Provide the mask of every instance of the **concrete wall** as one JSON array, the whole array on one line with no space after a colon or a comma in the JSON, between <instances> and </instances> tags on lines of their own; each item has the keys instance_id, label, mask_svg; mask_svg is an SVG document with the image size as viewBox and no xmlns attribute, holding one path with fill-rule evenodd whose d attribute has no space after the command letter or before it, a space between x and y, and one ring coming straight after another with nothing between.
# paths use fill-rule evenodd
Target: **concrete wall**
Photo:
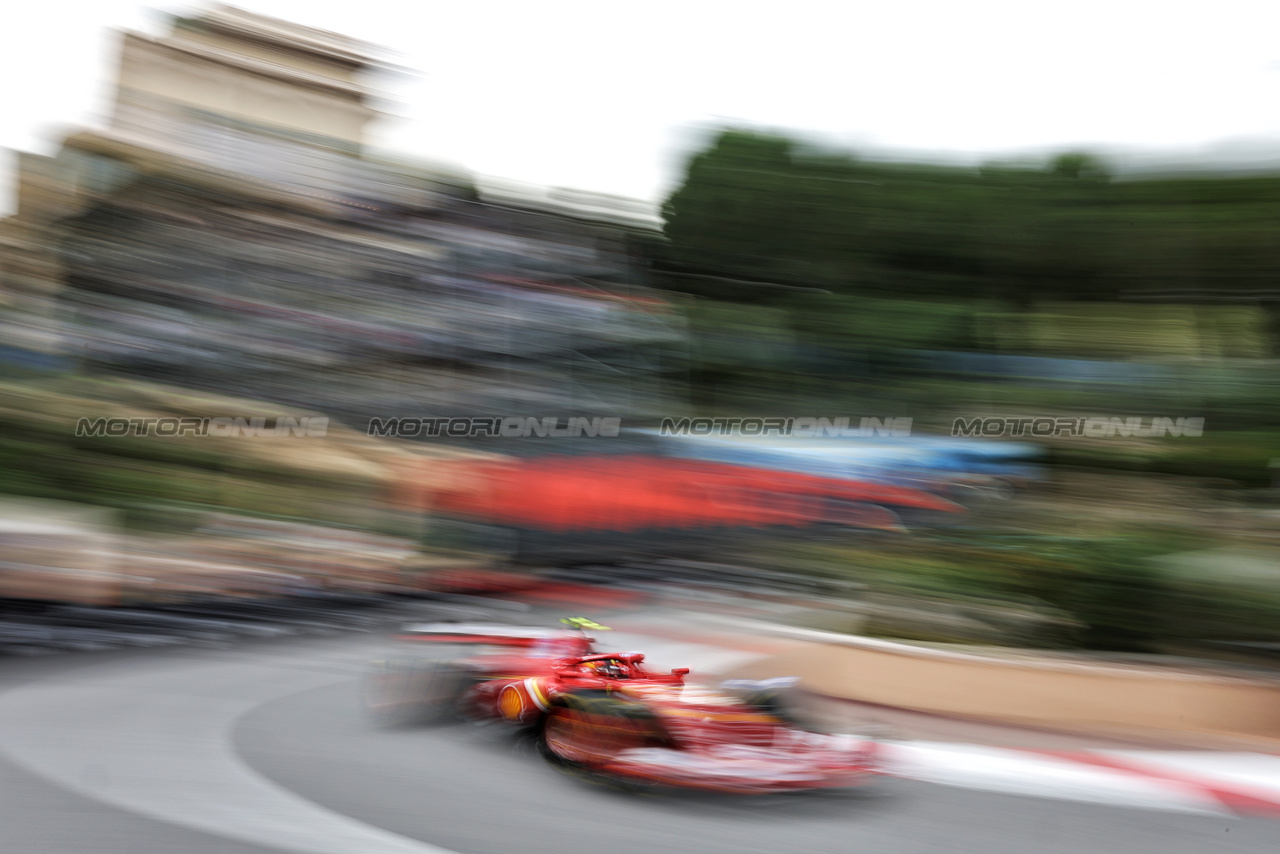
<instances>
[{"instance_id":1,"label":"concrete wall","mask_svg":"<svg viewBox=\"0 0 1280 854\"><path fill-rule=\"evenodd\" d=\"M801 676L807 689L831 696L933 713L1084 732L1143 735L1178 734L1280 739L1280 682L1201 671L1072 662L1027 656L1007 659L927 649L869 639L853 639L839 644L814 643L749 666L734 676L754 678L782 675Z\"/></svg>"}]
</instances>

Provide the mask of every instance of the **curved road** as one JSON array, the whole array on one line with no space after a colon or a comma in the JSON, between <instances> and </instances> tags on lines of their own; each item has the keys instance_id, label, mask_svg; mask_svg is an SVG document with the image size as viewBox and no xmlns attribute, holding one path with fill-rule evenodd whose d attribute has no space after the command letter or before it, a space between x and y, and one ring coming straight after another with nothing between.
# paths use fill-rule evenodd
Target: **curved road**
<instances>
[{"instance_id":1,"label":"curved road","mask_svg":"<svg viewBox=\"0 0 1280 854\"><path fill-rule=\"evenodd\" d=\"M371 729L358 710L354 679L376 646L366 639L284 642L231 651L185 651L0 663L0 835L7 850L30 852L138 852L142 854L295 851L334 854L509 854L513 852L891 852L1175 852L1280 850L1280 821L1154 810L982 792L896 779L857 796L814 793L751 799L689 794L630 796L587 785L548 766L505 732L465 726L385 731Z\"/></svg>"}]
</instances>

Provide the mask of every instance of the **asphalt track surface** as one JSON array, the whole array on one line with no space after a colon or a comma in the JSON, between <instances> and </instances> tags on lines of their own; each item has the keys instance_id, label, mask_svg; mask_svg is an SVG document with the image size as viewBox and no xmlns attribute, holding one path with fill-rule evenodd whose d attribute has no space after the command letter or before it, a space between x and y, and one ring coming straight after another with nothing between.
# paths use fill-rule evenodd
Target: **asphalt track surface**
<instances>
[{"instance_id":1,"label":"asphalt track surface","mask_svg":"<svg viewBox=\"0 0 1280 854\"><path fill-rule=\"evenodd\" d=\"M470 726L381 730L371 726L359 709L355 680L375 646L368 638L265 642L232 650L172 650L0 662L0 851L183 854L300 851L333 854L510 854L514 852L896 852L1267 852L1280 850L1280 820L1134 809L991 793L898 780L855 794L815 793L749 798L684 793L631 795L592 785L547 766L528 743L499 730Z\"/></svg>"}]
</instances>

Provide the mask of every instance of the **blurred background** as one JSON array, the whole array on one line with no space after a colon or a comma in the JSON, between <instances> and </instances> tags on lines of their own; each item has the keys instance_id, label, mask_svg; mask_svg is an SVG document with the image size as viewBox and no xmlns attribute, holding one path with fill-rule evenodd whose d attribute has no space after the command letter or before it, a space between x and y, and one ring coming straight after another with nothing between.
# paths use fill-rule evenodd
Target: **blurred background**
<instances>
[{"instance_id":1,"label":"blurred background","mask_svg":"<svg viewBox=\"0 0 1280 854\"><path fill-rule=\"evenodd\" d=\"M528 589L571 577L604 588L659 584L809 597L790 618L804 625L928 643L1020 647L1272 666L1280 649L1280 179L1264 157L1203 167L1072 146L1020 157L936 156L763 120L704 121L667 149L671 172L652 198L503 181L448 164L372 147L369 128L391 108L379 81L410 73L382 47L256 13L219 5L156 18L154 33L115 32L108 116L13 155L14 214L0 221L0 544L1 640L18 650L58 642L48 622L83 627L114 609L311 600L378 601L442 590ZM621 418L618 437L398 436L370 425L389 418ZM114 435L77 429L85 419L278 419L328 417L324 435L163 435L155 426ZM687 419L847 419L859 435L723 432L672 434L662 424ZM975 419L1104 420L1107 430L959 431ZM625 88L601 110L649 116L645 91ZM511 121L494 148L524 148L540 126ZM596 100L579 97L576 116L589 124ZM499 53L476 61L518 73Z\"/></svg>"}]
</instances>

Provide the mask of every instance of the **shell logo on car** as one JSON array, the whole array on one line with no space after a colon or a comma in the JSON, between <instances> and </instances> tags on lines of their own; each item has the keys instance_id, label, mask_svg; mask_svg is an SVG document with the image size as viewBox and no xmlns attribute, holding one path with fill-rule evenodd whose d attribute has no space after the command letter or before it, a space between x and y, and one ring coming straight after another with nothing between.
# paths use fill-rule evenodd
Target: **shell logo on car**
<instances>
[{"instance_id":1,"label":"shell logo on car","mask_svg":"<svg viewBox=\"0 0 1280 854\"><path fill-rule=\"evenodd\" d=\"M509 685L501 691L498 702L499 709L504 719L511 722L517 722L524 717L526 710L526 704L517 685Z\"/></svg>"},{"instance_id":2,"label":"shell logo on car","mask_svg":"<svg viewBox=\"0 0 1280 854\"><path fill-rule=\"evenodd\" d=\"M540 712L550 711L550 704L547 692L537 678L529 678L519 682L513 683L503 688L498 697L498 708L504 719L510 722L525 722Z\"/></svg>"}]
</instances>

